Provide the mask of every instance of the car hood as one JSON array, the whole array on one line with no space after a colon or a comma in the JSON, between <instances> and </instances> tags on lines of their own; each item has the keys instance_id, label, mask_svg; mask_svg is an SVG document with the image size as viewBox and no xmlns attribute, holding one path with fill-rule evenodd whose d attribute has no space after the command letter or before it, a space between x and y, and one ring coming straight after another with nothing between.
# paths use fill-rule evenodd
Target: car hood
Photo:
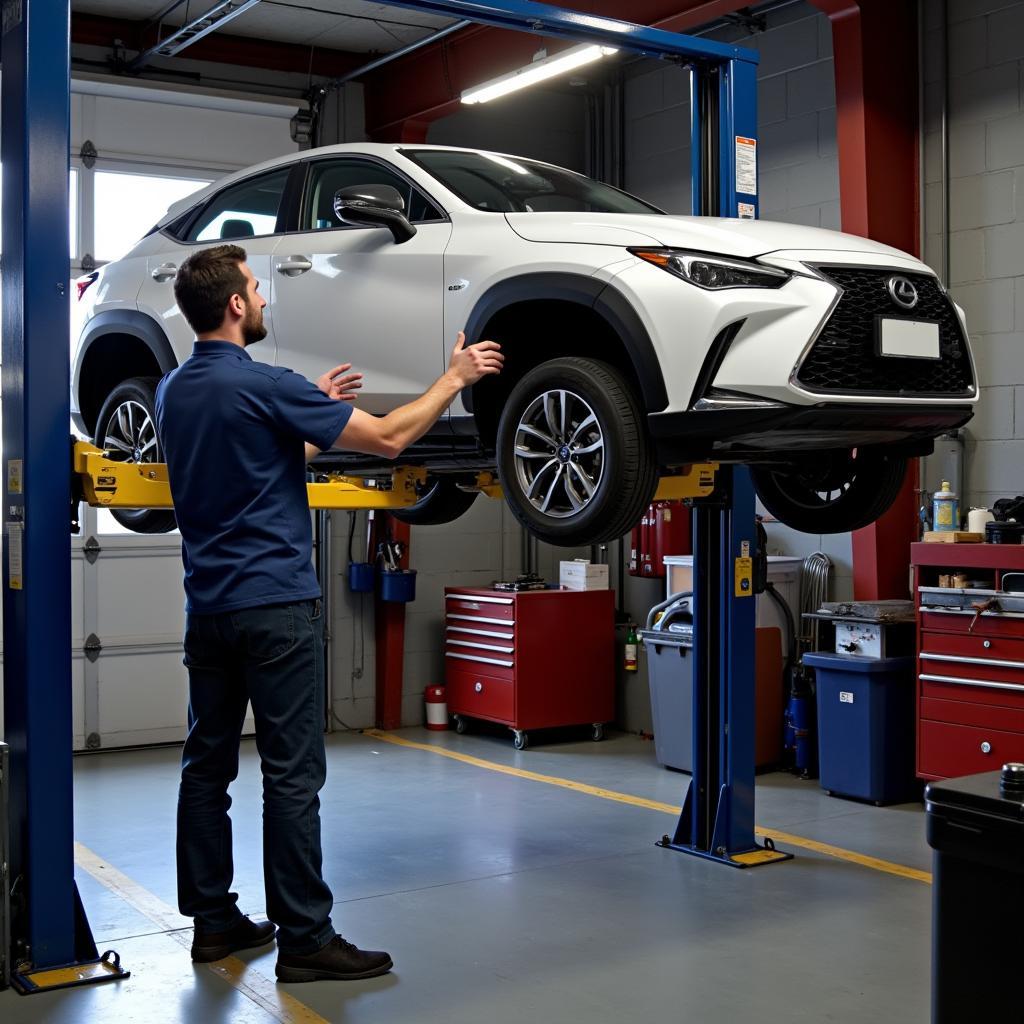
<instances>
[{"instance_id":1,"label":"car hood","mask_svg":"<svg viewBox=\"0 0 1024 1024\"><path fill-rule=\"evenodd\" d=\"M724 218L650 215L563 213L514 213L505 215L510 227L524 239L537 242L582 243L617 245L659 245L743 257L753 257L783 250L839 251L907 258L907 253L862 237L829 230L778 222Z\"/></svg>"}]
</instances>

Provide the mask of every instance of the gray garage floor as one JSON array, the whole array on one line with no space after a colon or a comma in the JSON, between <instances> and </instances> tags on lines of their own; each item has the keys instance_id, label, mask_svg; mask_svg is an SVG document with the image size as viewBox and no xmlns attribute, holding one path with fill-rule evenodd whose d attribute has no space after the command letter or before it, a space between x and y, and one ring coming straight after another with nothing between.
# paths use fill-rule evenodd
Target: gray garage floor
<instances>
[{"instance_id":1,"label":"gray garage floor","mask_svg":"<svg viewBox=\"0 0 1024 1024\"><path fill-rule=\"evenodd\" d=\"M106 879L104 885L80 867L79 883L100 949L115 948L133 975L123 983L29 997L0 992L0 1017L6 1024L84 1022L348 1022L354 1024L498 1024L527 1021L598 1024L638 1021L742 1022L925 1022L928 1016L930 884L801 846L794 861L741 872L660 849L653 842L675 823L667 811L634 805L357 734L329 738L329 781L323 796L325 872L336 896L335 926L357 944L391 951L395 973L365 982L274 986L272 952L244 953L223 967L193 967L187 955L187 922L175 915L173 832L178 750L91 755L76 760L76 828L81 863ZM758 778L758 825L923 872L931 866L920 805L880 809L824 796L817 785L773 773ZM537 746L519 754L499 736L404 730L396 735L506 766L677 806L687 777L657 768L651 744L632 736ZM260 860L260 781L254 744L244 743L241 777L233 789L237 885L243 910L259 917L264 907Z\"/></svg>"}]
</instances>

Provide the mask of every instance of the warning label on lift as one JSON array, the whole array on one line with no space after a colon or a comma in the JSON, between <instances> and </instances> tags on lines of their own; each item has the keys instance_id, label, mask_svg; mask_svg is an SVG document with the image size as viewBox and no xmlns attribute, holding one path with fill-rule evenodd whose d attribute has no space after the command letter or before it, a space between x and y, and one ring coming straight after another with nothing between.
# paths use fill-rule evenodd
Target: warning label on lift
<instances>
[{"instance_id":1,"label":"warning label on lift","mask_svg":"<svg viewBox=\"0 0 1024 1024\"><path fill-rule=\"evenodd\" d=\"M735 170L736 192L753 196L757 196L757 140L736 135L735 140Z\"/></svg>"},{"instance_id":2,"label":"warning label on lift","mask_svg":"<svg viewBox=\"0 0 1024 1024\"><path fill-rule=\"evenodd\" d=\"M23 525L19 522L9 522L8 527L7 545L8 549L9 587L13 590L23 590L23 547L22 543L23 531Z\"/></svg>"},{"instance_id":3,"label":"warning label on lift","mask_svg":"<svg viewBox=\"0 0 1024 1024\"><path fill-rule=\"evenodd\" d=\"M746 597L753 596L753 560L749 557L740 557L735 559L735 597Z\"/></svg>"}]
</instances>

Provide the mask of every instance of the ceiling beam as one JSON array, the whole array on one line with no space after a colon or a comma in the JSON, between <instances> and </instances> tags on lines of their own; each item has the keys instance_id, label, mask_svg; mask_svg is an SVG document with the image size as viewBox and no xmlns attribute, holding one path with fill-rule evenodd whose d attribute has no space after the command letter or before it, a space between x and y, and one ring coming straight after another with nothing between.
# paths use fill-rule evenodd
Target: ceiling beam
<instances>
[{"instance_id":1,"label":"ceiling beam","mask_svg":"<svg viewBox=\"0 0 1024 1024\"><path fill-rule=\"evenodd\" d=\"M539 47L546 46L550 54L573 43L501 29L477 26L399 59L364 77L367 131L374 140L401 140L406 122L416 122L418 134L425 124L458 110L462 90L528 64ZM679 33L703 25L746 6L743 0L631 0L627 14L629 21ZM560 0L560 7L606 17L621 17L623 6L620 0Z\"/></svg>"},{"instance_id":2,"label":"ceiling beam","mask_svg":"<svg viewBox=\"0 0 1024 1024\"><path fill-rule=\"evenodd\" d=\"M142 53L131 62L130 70L135 70L147 64L156 56L174 56L245 13L263 0L241 0L240 4L232 0L221 0L205 13L182 25L173 29L157 43Z\"/></svg>"},{"instance_id":3,"label":"ceiling beam","mask_svg":"<svg viewBox=\"0 0 1024 1024\"><path fill-rule=\"evenodd\" d=\"M272 41L216 32L196 41L182 59L186 59L254 68L275 72L309 74L332 78L340 76L365 64L369 54ZM141 53L158 43L156 27L147 22L73 12L71 21L72 43L112 49L117 39L130 51Z\"/></svg>"}]
</instances>

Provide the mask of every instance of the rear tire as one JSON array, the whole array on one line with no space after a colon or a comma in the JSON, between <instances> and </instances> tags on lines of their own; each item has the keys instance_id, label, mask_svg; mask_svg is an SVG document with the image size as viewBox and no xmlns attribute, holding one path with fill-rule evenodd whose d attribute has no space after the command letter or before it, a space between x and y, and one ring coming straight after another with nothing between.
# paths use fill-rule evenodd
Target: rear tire
<instances>
[{"instance_id":1,"label":"rear tire","mask_svg":"<svg viewBox=\"0 0 1024 1024\"><path fill-rule=\"evenodd\" d=\"M138 377L125 380L111 392L102 406L96 423L93 442L96 447L103 449L112 460L133 463L156 463L164 461L156 431L155 392L159 377ZM174 530L177 526L174 511L164 509L112 509L111 513L117 522L133 532L145 534L167 533Z\"/></svg>"},{"instance_id":2,"label":"rear tire","mask_svg":"<svg viewBox=\"0 0 1024 1024\"><path fill-rule=\"evenodd\" d=\"M472 506L479 492L460 490L453 478L445 476L428 476L425 489L421 497L414 505L401 509L391 510L391 516L410 525L439 525L451 522L461 517Z\"/></svg>"},{"instance_id":3,"label":"rear tire","mask_svg":"<svg viewBox=\"0 0 1024 1024\"><path fill-rule=\"evenodd\" d=\"M906 473L906 458L872 452L825 452L813 462L783 469L757 466L751 468L753 483L763 506L780 522L800 532L816 534L842 533L859 529L876 521L894 502L902 487Z\"/></svg>"},{"instance_id":4,"label":"rear tire","mask_svg":"<svg viewBox=\"0 0 1024 1024\"><path fill-rule=\"evenodd\" d=\"M526 374L509 395L498 427L497 454L500 481L509 507L521 524L542 541L559 546L584 546L620 538L639 521L657 489L658 475L641 408L630 386L614 367L592 359L565 357L543 363Z\"/></svg>"}]
</instances>

